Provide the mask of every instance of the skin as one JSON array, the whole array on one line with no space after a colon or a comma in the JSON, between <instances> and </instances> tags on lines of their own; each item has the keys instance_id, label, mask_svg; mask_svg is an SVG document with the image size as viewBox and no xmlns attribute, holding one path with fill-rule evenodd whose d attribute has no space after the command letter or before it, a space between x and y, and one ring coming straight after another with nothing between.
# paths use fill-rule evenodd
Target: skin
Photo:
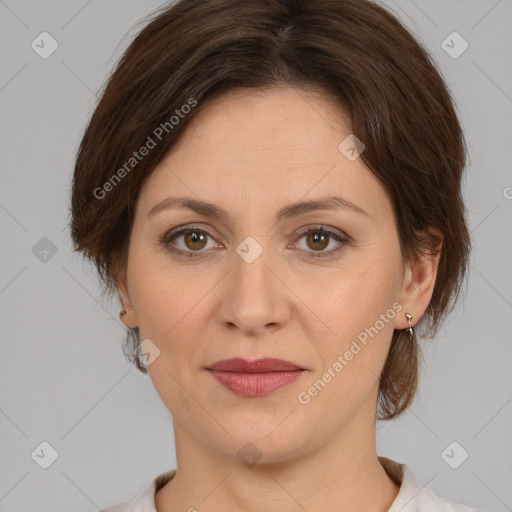
<instances>
[{"instance_id":1,"label":"skin","mask_svg":"<svg viewBox=\"0 0 512 512\"><path fill-rule=\"evenodd\" d=\"M413 326L426 310L433 293L438 257L422 257L409 266L402 261L392 205L384 188L359 158L350 162L337 147L351 132L351 122L340 105L322 93L282 86L264 91L237 89L217 98L198 113L151 175L138 196L126 271L117 288L126 314L121 318L128 327L139 327L142 339L150 339L161 353L148 367L149 375L161 399L172 414L178 467L175 478L155 494L157 512L200 511L294 512L302 510L388 511L399 490L380 464L376 452L375 433L379 375L385 362L394 329L407 329L406 311L413 315ZM204 367L229 357L278 357L295 363L308 370L299 380L264 397L240 397L219 384ZM403 307L306 406L298 401L297 394L308 390L366 328L372 326L396 302ZM340 194L368 212L368 216L348 210L318 211L276 223L274 212L291 203L335 194ZM147 218L152 206L170 196L186 196L217 204L229 212L229 219L212 219L186 209L169 209ZM197 225L211 234L200 243L182 235L169 244L180 250L203 254L196 259L179 258L158 241L173 228ZM300 228L321 227L352 238L340 252L310 260L305 254L327 253L341 246L332 236L323 244L300 234ZM264 249L250 265L235 250L250 235ZM262 455L255 466L244 465L236 453L250 441Z\"/></svg>"}]
</instances>

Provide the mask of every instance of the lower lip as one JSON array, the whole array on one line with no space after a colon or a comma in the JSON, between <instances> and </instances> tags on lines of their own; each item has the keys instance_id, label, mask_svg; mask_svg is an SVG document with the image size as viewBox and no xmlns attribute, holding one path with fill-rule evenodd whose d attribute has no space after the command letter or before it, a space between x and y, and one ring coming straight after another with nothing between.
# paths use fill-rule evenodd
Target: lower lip
<instances>
[{"instance_id":1,"label":"lower lip","mask_svg":"<svg viewBox=\"0 0 512 512\"><path fill-rule=\"evenodd\" d=\"M221 384L236 394L246 396L263 396L273 392L299 379L305 370L247 374L249 373L243 373L209 370L212 376Z\"/></svg>"}]
</instances>

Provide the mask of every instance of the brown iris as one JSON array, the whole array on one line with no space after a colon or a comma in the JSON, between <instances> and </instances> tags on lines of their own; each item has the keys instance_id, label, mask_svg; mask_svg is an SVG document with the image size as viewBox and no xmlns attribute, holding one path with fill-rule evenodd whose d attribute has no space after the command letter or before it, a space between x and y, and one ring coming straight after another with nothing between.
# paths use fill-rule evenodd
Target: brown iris
<instances>
[{"instance_id":1,"label":"brown iris","mask_svg":"<svg viewBox=\"0 0 512 512\"><path fill-rule=\"evenodd\" d=\"M186 246L190 249L198 250L203 249L206 244L207 235L200 231L190 230L184 233L184 239ZM191 244L197 244L204 243L199 247L195 247ZM188 245L190 241L191 245Z\"/></svg>"},{"instance_id":2,"label":"brown iris","mask_svg":"<svg viewBox=\"0 0 512 512\"><path fill-rule=\"evenodd\" d=\"M329 235L325 234L322 229L318 230L313 230L307 233L307 237L306 239L309 246L310 243L315 244L319 243L323 245L317 249L319 250L324 249L328 244ZM315 248L311 244L310 247Z\"/></svg>"}]
</instances>

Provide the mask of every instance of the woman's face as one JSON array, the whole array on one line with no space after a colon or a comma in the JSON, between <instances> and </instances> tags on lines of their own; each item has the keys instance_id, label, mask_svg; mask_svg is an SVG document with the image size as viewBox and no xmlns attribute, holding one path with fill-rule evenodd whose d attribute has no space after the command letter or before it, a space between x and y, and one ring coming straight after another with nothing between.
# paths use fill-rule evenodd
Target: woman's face
<instances>
[{"instance_id":1,"label":"woman's face","mask_svg":"<svg viewBox=\"0 0 512 512\"><path fill-rule=\"evenodd\" d=\"M431 296L414 303L409 270L402 263L392 205L382 185L348 147L351 129L343 110L330 99L302 90L285 88L268 91L236 90L216 99L200 111L150 177L138 198L131 239L123 299L129 310L122 320L131 327L138 326L147 356L148 372L157 391L172 415L176 427L210 449L234 458L254 449L254 455L270 462L314 450L356 425L361 436L373 434L379 379L394 330L408 327L404 312L412 311L416 322L426 307ZM231 358L278 358L294 363L303 370L294 381L273 391L244 395L222 385L208 368L217 361ZM171 196L212 204L226 212L219 219L203 209L196 211L187 207L152 208ZM277 218L279 211L297 203L324 200L335 195L355 204L360 211L348 207L296 208ZM177 228L190 230L170 240ZM250 377L240 376L241 386Z\"/></svg>"}]
</instances>

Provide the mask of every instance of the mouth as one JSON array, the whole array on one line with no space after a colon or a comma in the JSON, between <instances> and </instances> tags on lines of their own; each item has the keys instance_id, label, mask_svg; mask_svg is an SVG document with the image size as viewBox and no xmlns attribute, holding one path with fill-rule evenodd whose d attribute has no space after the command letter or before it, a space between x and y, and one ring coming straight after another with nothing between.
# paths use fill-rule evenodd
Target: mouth
<instances>
[{"instance_id":1,"label":"mouth","mask_svg":"<svg viewBox=\"0 0 512 512\"><path fill-rule=\"evenodd\" d=\"M283 372L287 372L306 369L294 363L280 359L272 358L263 358L251 362L241 358L232 358L218 361L206 368L209 370L227 372L234 372L250 374L255 373Z\"/></svg>"},{"instance_id":2,"label":"mouth","mask_svg":"<svg viewBox=\"0 0 512 512\"><path fill-rule=\"evenodd\" d=\"M222 385L237 395L248 396L262 396L267 395L290 384L300 378L307 370L291 362L273 358L266 358L257 360L250 362L240 358L220 360L206 368L211 375Z\"/></svg>"}]
</instances>

